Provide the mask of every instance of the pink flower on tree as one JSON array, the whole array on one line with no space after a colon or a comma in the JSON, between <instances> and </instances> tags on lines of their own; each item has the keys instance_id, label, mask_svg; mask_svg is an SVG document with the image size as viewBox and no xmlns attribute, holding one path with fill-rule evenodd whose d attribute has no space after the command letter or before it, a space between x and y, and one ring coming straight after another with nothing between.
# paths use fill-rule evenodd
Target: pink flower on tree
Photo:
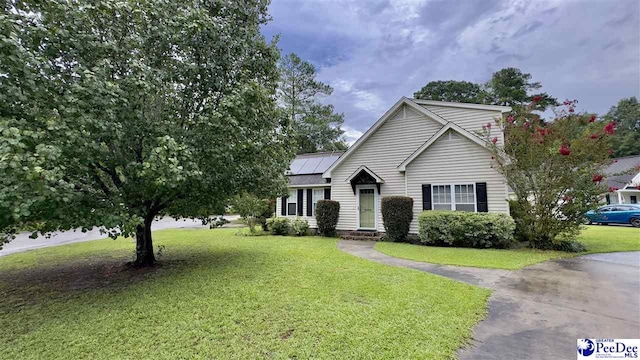
<instances>
[{"instance_id":1,"label":"pink flower on tree","mask_svg":"<svg viewBox=\"0 0 640 360\"><path fill-rule=\"evenodd\" d=\"M589 120L590 123L592 123L596 121L596 115L592 115Z\"/></svg>"},{"instance_id":2,"label":"pink flower on tree","mask_svg":"<svg viewBox=\"0 0 640 360\"><path fill-rule=\"evenodd\" d=\"M602 181L603 177L603 176L599 174L595 174L594 176L593 174L592 181L594 182L598 182Z\"/></svg>"},{"instance_id":3,"label":"pink flower on tree","mask_svg":"<svg viewBox=\"0 0 640 360\"><path fill-rule=\"evenodd\" d=\"M539 103L542 99L542 96L538 95L537 95L535 96L534 96L532 100L534 104L535 104Z\"/></svg>"},{"instance_id":4,"label":"pink flower on tree","mask_svg":"<svg viewBox=\"0 0 640 360\"><path fill-rule=\"evenodd\" d=\"M599 135L597 134L591 134L590 137L591 139L595 139L599 138Z\"/></svg>"},{"instance_id":5,"label":"pink flower on tree","mask_svg":"<svg viewBox=\"0 0 640 360\"><path fill-rule=\"evenodd\" d=\"M571 151L569 147L565 144L561 145L561 146L559 150L559 153L564 156L566 156L570 155Z\"/></svg>"},{"instance_id":6,"label":"pink flower on tree","mask_svg":"<svg viewBox=\"0 0 640 360\"><path fill-rule=\"evenodd\" d=\"M615 122L609 122L604 128L604 130L607 134L612 135L614 134L615 130Z\"/></svg>"},{"instance_id":7,"label":"pink flower on tree","mask_svg":"<svg viewBox=\"0 0 640 360\"><path fill-rule=\"evenodd\" d=\"M620 190L616 187L609 187L608 190L608 192L612 193L613 192L617 192L615 191Z\"/></svg>"},{"instance_id":8,"label":"pink flower on tree","mask_svg":"<svg viewBox=\"0 0 640 360\"><path fill-rule=\"evenodd\" d=\"M496 137L494 137L491 141L494 145L498 142L498 138Z\"/></svg>"},{"instance_id":9,"label":"pink flower on tree","mask_svg":"<svg viewBox=\"0 0 640 360\"><path fill-rule=\"evenodd\" d=\"M514 117L510 115L510 116L507 117L507 121L510 123L514 123Z\"/></svg>"}]
</instances>

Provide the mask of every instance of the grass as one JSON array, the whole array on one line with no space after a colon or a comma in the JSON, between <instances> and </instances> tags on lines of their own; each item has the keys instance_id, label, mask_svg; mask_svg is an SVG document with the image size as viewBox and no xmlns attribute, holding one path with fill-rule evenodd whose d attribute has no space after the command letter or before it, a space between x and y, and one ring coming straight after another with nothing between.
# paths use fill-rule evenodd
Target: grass
<instances>
[{"instance_id":1,"label":"grass","mask_svg":"<svg viewBox=\"0 0 640 360\"><path fill-rule=\"evenodd\" d=\"M442 264L486 268L509 269L518 269L547 260L570 257L594 253L626 251L640 251L640 229L628 227L614 226L597 226L588 226L577 239L587 247L587 251L580 253L569 253L565 252L536 250L527 248L514 250L480 249L424 246L399 243L382 242L375 245L375 249L390 256L418 261Z\"/></svg>"},{"instance_id":2,"label":"grass","mask_svg":"<svg viewBox=\"0 0 640 360\"><path fill-rule=\"evenodd\" d=\"M236 236L237 229L183 229L154 232L155 242L163 250L159 266L152 269L133 269L122 265L132 257L134 244L128 239L101 240L36 250L0 258L0 338L3 359L113 359L136 358L172 359L205 358L245 359L250 358L301 358L363 359L422 358L438 359L455 358L455 351L471 336L471 329L485 314L489 291L421 272L381 265L340 252L336 247L336 239L312 237Z\"/></svg>"}]
</instances>

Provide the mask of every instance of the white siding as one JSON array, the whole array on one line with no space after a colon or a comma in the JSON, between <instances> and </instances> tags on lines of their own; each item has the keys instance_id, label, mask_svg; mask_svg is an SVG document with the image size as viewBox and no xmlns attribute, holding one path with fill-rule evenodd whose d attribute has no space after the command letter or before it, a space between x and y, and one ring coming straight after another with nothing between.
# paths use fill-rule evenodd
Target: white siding
<instances>
[{"instance_id":1,"label":"white siding","mask_svg":"<svg viewBox=\"0 0 640 360\"><path fill-rule=\"evenodd\" d=\"M452 122L462 127L473 134L476 134L477 132L482 130L482 126L488 123L492 124L491 133L492 137L498 137L498 144L502 146L503 142L502 132L497 127L495 122L496 118L500 119L502 115L499 111L489 110L467 109L441 106L423 105L422 106L448 121Z\"/></svg>"},{"instance_id":2,"label":"white siding","mask_svg":"<svg viewBox=\"0 0 640 360\"><path fill-rule=\"evenodd\" d=\"M408 195L414 199L414 217L410 229L411 233L418 233L417 215L422 211L422 184L460 184L482 182L487 182L487 189L488 211L508 213L507 192L504 178L495 170L491 168L491 154L481 146L454 132L450 138L445 134L408 165L406 171Z\"/></svg>"},{"instance_id":3,"label":"white siding","mask_svg":"<svg viewBox=\"0 0 640 360\"><path fill-rule=\"evenodd\" d=\"M313 199L307 199L307 188L303 188L303 216L288 215L284 216L291 219L300 218L308 221L310 228L316 228L317 226L315 215L311 216L306 216L307 212L307 201L311 201ZM276 208L275 217L282 217L281 208L281 198L276 198ZM320 187L310 188L313 189L324 189L327 187L318 188ZM294 190L297 191L297 188ZM289 189L292 190L294 189Z\"/></svg>"},{"instance_id":4,"label":"white siding","mask_svg":"<svg viewBox=\"0 0 640 360\"><path fill-rule=\"evenodd\" d=\"M345 180L359 167L364 165L385 181L381 186L381 193L378 199L385 196L399 195L406 196L404 174L398 171L397 166L410 155L443 126L439 123L403 106L393 115L356 150L332 171L332 199L340 202L340 215L337 227L338 230L350 230L357 229L357 201L350 183ZM380 212L378 210L378 230L383 231L384 229ZM379 199L377 206L380 210Z\"/></svg>"}]
</instances>

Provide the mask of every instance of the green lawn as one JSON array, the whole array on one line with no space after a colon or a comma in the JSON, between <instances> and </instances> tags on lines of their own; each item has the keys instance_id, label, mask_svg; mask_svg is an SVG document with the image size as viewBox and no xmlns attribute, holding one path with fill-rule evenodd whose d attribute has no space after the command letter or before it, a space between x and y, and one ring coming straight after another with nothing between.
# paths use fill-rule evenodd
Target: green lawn
<instances>
[{"instance_id":1,"label":"green lawn","mask_svg":"<svg viewBox=\"0 0 640 360\"><path fill-rule=\"evenodd\" d=\"M628 227L612 226L597 226L587 226L578 239L587 247L587 251L582 253L570 253L554 251L545 251L529 249L506 250L490 249L478 249L424 246L399 243L382 242L375 245L376 250L391 256L419 261L441 264L487 268L510 269L519 269L529 265L552 259L577 256L592 253L614 252L621 251L640 251L640 229Z\"/></svg>"},{"instance_id":2,"label":"green lawn","mask_svg":"<svg viewBox=\"0 0 640 360\"><path fill-rule=\"evenodd\" d=\"M119 359L130 358L179 359L330 358L334 359L417 358L455 358L455 352L470 336L472 327L484 316L489 291L421 272L381 265L345 254L337 249L335 239L311 237L236 236L237 229L199 230L167 230L154 233L156 244L163 247L160 265L150 270L129 269L122 264L133 256L134 245L128 239L102 240L42 249L0 258L0 346L3 359Z\"/></svg>"}]
</instances>

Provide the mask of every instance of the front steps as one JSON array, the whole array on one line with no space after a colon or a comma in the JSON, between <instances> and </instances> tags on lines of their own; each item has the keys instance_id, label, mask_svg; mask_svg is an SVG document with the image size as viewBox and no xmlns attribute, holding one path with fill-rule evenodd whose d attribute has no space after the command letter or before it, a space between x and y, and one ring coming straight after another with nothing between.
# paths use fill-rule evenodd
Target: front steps
<instances>
[{"instance_id":1,"label":"front steps","mask_svg":"<svg viewBox=\"0 0 640 360\"><path fill-rule=\"evenodd\" d=\"M345 240L373 241L380 241L384 235L384 233L372 230L370 231L360 230L358 231L343 231L339 233L340 239Z\"/></svg>"}]
</instances>

